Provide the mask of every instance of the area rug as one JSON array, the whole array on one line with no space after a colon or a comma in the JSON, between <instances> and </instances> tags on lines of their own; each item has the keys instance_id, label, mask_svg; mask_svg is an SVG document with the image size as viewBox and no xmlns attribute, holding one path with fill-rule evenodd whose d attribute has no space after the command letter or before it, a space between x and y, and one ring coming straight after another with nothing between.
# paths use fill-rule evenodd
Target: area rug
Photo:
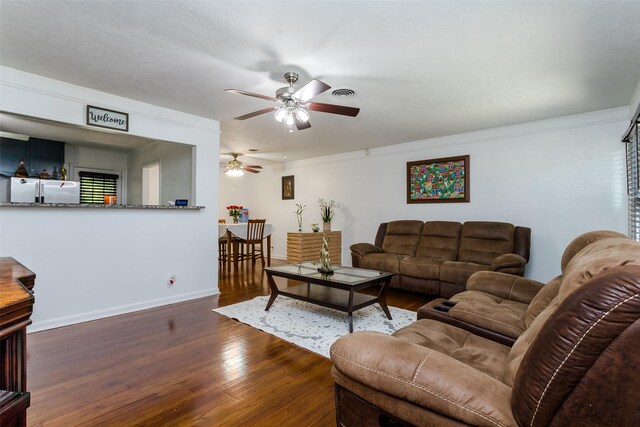
<instances>
[{"instance_id":1,"label":"area rug","mask_svg":"<svg viewBox=\"0 0 640 427\"><path fill-rule=\"evenodd\" d=\"M228 306L212 309L216 312L293 343L328 358L330 345L343 335L348 334L348 318L346 313L297 300L283 296L278 296L269 311L265 311L269 296L260 296L251 300ZM353 325L354 331L377 331L390 334L416 320L416 313L411 311L389 306L393 320L388 319L379 305L375 304L353 312Z\"/></svg>"}]
</instances>

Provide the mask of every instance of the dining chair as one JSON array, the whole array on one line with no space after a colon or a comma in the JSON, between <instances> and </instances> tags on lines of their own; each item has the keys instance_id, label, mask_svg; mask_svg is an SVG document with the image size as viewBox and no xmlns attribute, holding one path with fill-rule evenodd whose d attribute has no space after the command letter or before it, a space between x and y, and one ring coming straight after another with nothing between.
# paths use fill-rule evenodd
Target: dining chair
<instances>
[{"instance_id":1,"label":"dining chair","mask_svg":"<svg viewBox=\"0 0 640 427\"><path fill-rule=\"evenodd\" d=\"M240 240L245 249L243 254L241 254L241 260L252 260L252 266L255 265L256 260L259 256L263 269L265 265L265 260L263 247L264 235L264 231L266 219L249 219L247 226L247 235L246 239Z\"/></svg>"},{"instance_id":2,"label":"dining chair","mask_svg":"<svg viewBox=\"0 0 640 427\"><path fill-rule=\"evenodd\" d=\"M219 236L218 244L218 248L219 256L218 258L220 270L223 271L225 266L228 261L229 263L229 257L227 251L227 237L226 232L223 236ZM227 220L223 219L218 219L218 224L225 224Z\"/></svg>"}]
</instances>

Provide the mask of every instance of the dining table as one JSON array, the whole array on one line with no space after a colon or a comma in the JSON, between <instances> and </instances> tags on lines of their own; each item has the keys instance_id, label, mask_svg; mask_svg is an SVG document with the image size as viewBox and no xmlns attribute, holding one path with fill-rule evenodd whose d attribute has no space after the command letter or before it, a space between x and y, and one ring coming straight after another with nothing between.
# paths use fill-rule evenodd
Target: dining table
<instances>
[{"instance_id":1,"label":"dining table","mask_svg":"<svg viewBox=\"0 0 640 427\"><path fill-rule=\"evenodd\" d=\"M227 240L227 254L229 254L236 270L238 266L239 250L238 239L247 239L248 223L241 223L227 224L221 223L218 224L219 230L218 236L222 236L226 234ZM267 266L271 266L271 237L273 230L273 225L269 223L265 223L263 236L266 240L267 249L266 250ZM231 262L227 261L227 271L230 271L231 267Z\"/></svg>"}]
</instances>

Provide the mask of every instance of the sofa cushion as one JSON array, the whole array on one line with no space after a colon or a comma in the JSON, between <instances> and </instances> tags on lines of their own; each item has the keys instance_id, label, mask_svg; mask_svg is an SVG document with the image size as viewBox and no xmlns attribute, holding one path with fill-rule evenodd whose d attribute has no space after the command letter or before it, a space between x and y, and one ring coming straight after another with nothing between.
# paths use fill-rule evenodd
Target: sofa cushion
<instances>
[{"instance_id":1,"label":"sofa cushion","mask_svg":"<svg viewBox=\"0 0 640 427\"><path fill-rule=\"evenodd\" d=\"M564 272L568 264L575 255L590 244L602 239L614 237L626 237L625 235L614 231L606 230L601 230L597 231L592 231L584 233L576 238L568 245L563 254L561 260L561 272Z\"/></svg>"},{"instance_id":2,"label":"sofa cushion","mask_svg":"<svg viewBox=\"0 0 640 427\"><path fill-rule=\"evenodd\" d=\"M440 266L440 278L441 282L446 282L464 285L470 276L477 271L489 271L491 268L487 265L483 265L470 262L446 261Z\"/></svg>"},{"instance_id":3,"label":"sofa cushion","mask_svg":"<svg viewBox=\"0 0 640 427\"><path fill-rule=\"evenodd\" d=\"M490 265L495 258L500 255L513 252L514 229L514 225L506 223L495 222L471 221L463 223L458 261L469 262Z\"/></svg>"},{"instance_id":4,"label":"sofa cushion","mask_svg":"<svg viewBox=\"0 0 640 427\"><path fill-rule=\"evenodd\" d=\"M363 256L360 268L376 270L394 273L399 273L399 264L402 259L405 258L405 255L399 255L388 253L373 253Z\"/></svg>"},{"instance_id":5,"label":"sofa cushion","mask_svg":"<svg viewBox=\"0 0 640 427\"><path fill-rule=\"evenodd\" d=\"M391 335L404 341L419 345L441 353L475 368L496 379L502 380L504 367L510 348L508 347L475 335L470 332L430 319L421 319L395 332Z\"/></svg>"},{"instance_id":6,"label":"sofa cushion","mask_svg":"<svg viewBox=\"0 0 640 427\"><path fill-rule=\"evenodd\" d=\"M440 276L440 266L444 261L440 259L425 257L407 257L402 259L399 265L399 273L405 276L428 279L433 279L438 280Z\"/></svg>"},{"instance_id":7,"label":"sofa cushion","mask_svg":"<svg viewBox=\"0 0 640 427\"><path fill-rule=\"evenodd\" d=\"M459 300L448 312L450 317L490 330L509 337L516 338L520 336L525 330L525 324L524 320L528 305L520 302L503 299L496 301L488 302L480 292L476 292L476 298L468 298Z\"/></svg>"},{"instance_id":8,"label":"sofa cushion","mask_svg":"<svg viewBox=\"0 0 640 427\"><path fill-rule=\"evenodd\" d=\"M562 276L557 276L545 285L532 300L527 309L524 320L526 329L528 328L536 317L547 307L557 294L562 280Z\"/></svg>"},{"instance_id":9,"label":"sofa cushion","mask_svg":"<svg viewBox=\"0 0 640 427\"><path fill-rule=\"evenodd\" d=\"M381 248L387 253L402 255L415 256L422 229L424 224L423 221L405 220L393 221L388 223L386 229L386 234Z\"/></svg>"},{"instance_id":10,"label":"sofa cushion","mask_svg":"<svg viewBox=\"0 0 640 427\"><path fill-rule=\"evenodd\" d=\"M443 260L456 260L459 249L460 238L461 236L462 224L458 222L442 221L427 221L422 228L421 237L417 251L417 256L435 258Z\"/></svg>"}]
</instances>

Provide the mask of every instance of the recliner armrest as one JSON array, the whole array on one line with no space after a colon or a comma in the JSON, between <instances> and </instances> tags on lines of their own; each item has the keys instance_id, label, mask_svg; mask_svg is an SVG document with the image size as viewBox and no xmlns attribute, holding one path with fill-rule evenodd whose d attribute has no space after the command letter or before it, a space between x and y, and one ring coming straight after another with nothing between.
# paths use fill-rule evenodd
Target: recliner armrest
<instances>
[{"instance_id":1,"label":"recliner armrest","mask_svg":"<svg viewBox=\"0 0 640 427\"><path fill-rule=\"evenodd\" d=\"M455 420L472 425L516 425L511 410L511 388L502 382L459 361L434 350L391 336L376 332L357 332L339 338L331 347L331 358L337 371L351 379L395 398L405 400ZM392 414L401 418L402 414Z\"/></svg>"},{"instance_id":2,"label":"recliner armrest","mask_svg":"<svg viewBox=\"0 0 640 427\"><path fill-rule=\"evenodd\" d=\"M471 275L466 284L467 290L479 291L513 301L529 304L544 285L543 283L537 281L499 272L480 271Z\"/></svg>"},{"instance_id":3,"label":"recliner armrest","mask_svg":"<svg viewBox=\"0 0 640 427\"><path fill-rule=\"evenodd\" d=\"M350 246L350 250L359 256L363 256L370 253L384 253L383 249L379 247L369 243L358 243Z\"/></svg>"},{"instance_id":4,"label":"recliner armrest","mask_svg":"<svg viewBox=\"0 0 640 427\"><path fill-rule=\"evenodd\" d=\"M520 275L524 274L524 269L527 262L525 258L521 256L516 254L511 253L509 254L504 254L497 257L492 261L491 266L492 271L504 272L504 273Z\"/></svg>"}]
</instances>

